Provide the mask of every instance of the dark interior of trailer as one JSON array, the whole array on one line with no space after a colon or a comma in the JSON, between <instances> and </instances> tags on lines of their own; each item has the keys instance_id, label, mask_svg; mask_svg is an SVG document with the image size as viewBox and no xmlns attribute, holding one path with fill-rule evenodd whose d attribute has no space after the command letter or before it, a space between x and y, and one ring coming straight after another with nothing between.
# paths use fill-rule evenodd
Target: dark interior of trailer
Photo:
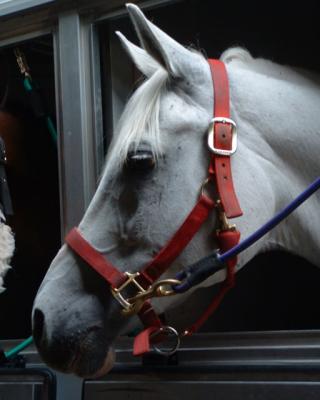
<instances>
[{"instance_id":1,"label":"dark interior of trailer","mask_svg":"<svg viewBox=\"0 0 320 400\"><path fill-rule=\"evenodd\" d=\"M285 4L257 3L255 7L245 2L228 3L207 1L188 0L146 11L148 18L180 43L200 50L209 57L217 59L225 49L234 46L240 46L249 50L254 57L263 57L279 63L320 72L320 56L318 50L319 26L317 22L316 3L314 2L303 8L298 4L291 3L288 9ZM258 256L238 273L236 286L227 296L217 311L203 327L203 331L246 331L320 329L320 321L317 317L317 295L320 284L320 270L303 259L280 251ZM102 46L105 94L104 101L106 131L109 138L113 129L107 116L111 114L112 100L109 95L114 88L107 72L115 62L109 58L120 52L116 75L127 82L127 92L123 96L125 100L135 88L138 73L131 67L123 67L121 57L127 60L125 53L114 49L114 31L119 30L133 42L139 44L128 17L121 17L108 24L101 24L100 33ZM201 301L198 294L192 297L185 309L192 323L217 291L214 289L202 289ZM123 92L122 85L115 88Z\"/></svg>"},{"instance_id":2,"label":"dark interior of trailer","mask_svg":"<svg viewBox=\"0 0 320 400\"><path fill-rule=\"evenodd\" d=\"M31 333L30 317L33 299L51 260L60 246L60 220L58 166L57 147L48 130L47 121L48 115L55 125L55 93L52 36L46 36L1 49L0 53L1 83L0 135L5 142L7 161L5 167L13 208L13 215L7 215L7 222L11 227L15 237L15 252L11 263L12 269L8 271L5 280L6 291L0 295L0 339L28 337ZM24 80L17 63L15 52L17 48L23 54L30 69L32 91L25 87Z\"/></svg>"}]
</instances>

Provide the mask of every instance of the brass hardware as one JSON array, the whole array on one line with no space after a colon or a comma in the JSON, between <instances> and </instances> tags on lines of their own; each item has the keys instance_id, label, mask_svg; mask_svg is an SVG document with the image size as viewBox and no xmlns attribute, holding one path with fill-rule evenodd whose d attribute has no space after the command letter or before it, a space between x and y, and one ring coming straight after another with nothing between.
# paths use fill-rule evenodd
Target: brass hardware
<instances>
[{"instance_id":1,"label":"brass hardware","mask_svg":"<svg viewBox=\"0 0 320 400\"><path fill-rule=\"evenodd\" d=\"M122 285L118 288L112 288L111 291L113 295L118 301L123 308L122 313L127 316L130 316L138 313L146 301L152 298L159 297L165 297L174 295L177 293L172 289L167 289L164 287L169 286L182 284L179 280L173 279L166 279L156 282L147 289L145 289L135 280L139 276L139 272L133 273L126 272L125 274L128 276L128 280ZM125 299L121 293L121 291L127 287L131 283L135 285L139 290L137 294L131 298Z\"/></svg>"},{"instance_id":2,"label":"brass hardware","mask_svg":"<svg viewBox=\"0 0 320 400\"><path fill-rule=\"evenodd\" d=\"M176 294L176 292L172 289L165 289L165 286L171 285L178 285L182 283L178 280L174 279L166 279L156 282L148 288L148 289L141 293L139 293L135 296L129 299L130 302L135 302L138 300L142 300L144 301L154 297L165 297L170 296Z\"/></svg>"},{"instance_id":3,"label":"brass hardware","mask_svg":"<svg viewBox=\"0 0 320 400\"><path fill-rule=\"evenodd\" d=\"M217 210L219 221L219 228L215 231L217 231L217 233L221 231L236 230L236 225L234 224L230 224L230 223L222 207L221 200L219 199L215 200L213 199L215 202L215 206ZM200 195L203 196L207 190L207 188L208 184L212 181L212 177L211 176L207 178L206 178L202 184L200 190ZM208 194L208 196L212 198L212 195Z\"/></svg>"},{"instance_id":4,"label":"brass hardware","mask_svg":"<svg viewBox=\"0 0 320 400\"><path fill-rule=\"evenodd\" d=\"M218 217L220 222L220 226L217 230L216 229L217 233L221 231L232 231L236 230L236 226L235 224L231 224L226 216L225 212L222 209L221 202L222 201L218 199L216 202L217 209L218 213Z\"/></svg>"},{"instance_id":5,"label":"brass hardware","mask_svg":"<svg viewBox=\"0 0 320 400\"><path fill-rule=\"evenodd\" d=\"M206 188L208 184L211 180L211 178L209 177L205 179L202 184L200 188L200 196L203 196L205 194L206 190Z\"/></svg>"},{"instance_id":6,"label":"brass hardware","mask_svg":"<svg viewBox=\"0 0 320 400\"><path fill-rule=\"evenodd\" d=\"M114 297L120 304L123 308L123 312L126 313L130 311L132 307L132 304L127 300L129 299L125 299L121 293L121 291L131 284L134 284L139 291L139 292L143 292L145 291L143 287L136 281L136 278L140 275L139 272L134 273L126 272L125 271L125 275L129 278L118 288L112 288L111 286L111 292Z\"/></svg>"},{"instance_id":7,"label":"brass hardware","mask_svg":"<svg viewBox=\"0 0 320 400\"><path fill-rule=\"evenodd\" d=\"M177 294L173 289L165 289L165 286L179 285L181 282L175 279L167 279L156 282L147 289L140 292L135 296L128 299L127 301L131 304L131 308L128 310L123 310L123 315L130 315L137 314L140 310L145 302L150 299L157 297L164 297L171 296Z\"/></svg>"},{"instance_id":8,"label":"brass hardware","mask_svg":"<svg viewBox=\"0 0 320 400\"><path fill-rule=\"evenodd\" d=\"M210 175L204 180L202 184L201 184L199 197L201 197L205 195L213 201L215 201L215 191L213 181L213 177Z\"/></svg>"}]
</instances>

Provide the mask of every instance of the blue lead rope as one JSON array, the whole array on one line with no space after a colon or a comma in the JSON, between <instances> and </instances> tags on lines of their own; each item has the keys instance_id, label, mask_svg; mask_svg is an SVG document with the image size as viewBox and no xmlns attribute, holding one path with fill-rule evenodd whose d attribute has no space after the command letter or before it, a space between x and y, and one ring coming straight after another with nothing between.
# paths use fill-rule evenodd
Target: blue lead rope
<instances>
[{"instance_id":1,"label":"blue lead rope","mask_svg":"<svg viewBox=\"0 0 320 400\"><path fill-rule=\"evenodd\" d=\"M225 263L252 245L276 226L289 215L313 194L320 188L320 177L318 177L310 186L265 224L237 245L232 248L221 255L217 251L204 258L181 271L176 275L176 279L182 281L182 284L173 286L173 290L178 293L182 293L194 286L200 283L220 270L226 268Z\"/></svg>"}]
</instances>

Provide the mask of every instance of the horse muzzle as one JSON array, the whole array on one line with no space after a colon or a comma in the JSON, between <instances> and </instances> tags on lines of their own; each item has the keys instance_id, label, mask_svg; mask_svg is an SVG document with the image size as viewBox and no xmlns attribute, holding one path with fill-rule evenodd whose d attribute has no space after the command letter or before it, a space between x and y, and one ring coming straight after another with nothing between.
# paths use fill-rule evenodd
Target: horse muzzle
<instances>
[{"instance_id":1,"label":"horse muzzle","mask_svg":"<svg viewBox=\"0 0 320 400\"><path fill-rule=\"evenodd\" d=\"M107 373L113 366L115 359L114 351L110 347L106 339L106 331L98 324L90 324L90 326L84 329L79 326L66 329L62 326L56 326L49 336L44 313L39 309L35 308L33 314L33 335L36 346L42 359L48 366L65 373L72 373L84 378L94 378L99 377Z\"/></svg>"}]
</instances>

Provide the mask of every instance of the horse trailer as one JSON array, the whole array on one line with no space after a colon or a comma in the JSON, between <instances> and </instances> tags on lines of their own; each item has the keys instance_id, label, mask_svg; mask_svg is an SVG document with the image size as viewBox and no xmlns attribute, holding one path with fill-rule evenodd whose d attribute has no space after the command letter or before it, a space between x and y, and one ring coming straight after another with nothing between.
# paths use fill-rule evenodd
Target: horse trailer
<instances>
[{"instance_id":1,"label":"horse trailer","mask_svg":"<svg viewBox=\"0 0 320 400\"><path fill-rule=\"evenodd\" d=\"M302 398L315 399L320 396L320 322L317 318L317 291L320 284L320 274L316 267L299 257L275 251L255 257L237 276L237 283L216 312L197 334L184 339L178 352L167 356L153 352L138 359L132 355L133 338L121 336L116 345L117 360L110 373L98 379L85 379L55 371L44 364L33 343L11 359L4 356L31 334L31 313L33 301L50 263L72 227L78 225L96 190L112 135L129 96L137 86L140 75L128 59L115 32L120 30L130 41L137 43L123 0L0 0L0 138L4 138L8 160L5 166L13 210L6 218L14 233L16 245L11 268L4 279L5 292L1 292L1 268L0 273L0 351L0 399L46 400L83 399L101 400L111 396L116 399L159 399L164 396L174 399L212 396L217 399L245 399L250 397L261 400ZM233 46L245 47L255 57L261 57L302 70L314 71L314 83L320 68L320 55L316 52L319 29L315 1L303 9L295 5L250 4L214 4L209 0L146 0L135 1L149 19L183 45L199 50L207 56L219 58L224 49ZM208 305L217 289L203 288L201 298L191 295L186 306L189 319L196 319L199 311ZM301 20L308 21L301 30Z\"/></svg>"}]
</instances>

